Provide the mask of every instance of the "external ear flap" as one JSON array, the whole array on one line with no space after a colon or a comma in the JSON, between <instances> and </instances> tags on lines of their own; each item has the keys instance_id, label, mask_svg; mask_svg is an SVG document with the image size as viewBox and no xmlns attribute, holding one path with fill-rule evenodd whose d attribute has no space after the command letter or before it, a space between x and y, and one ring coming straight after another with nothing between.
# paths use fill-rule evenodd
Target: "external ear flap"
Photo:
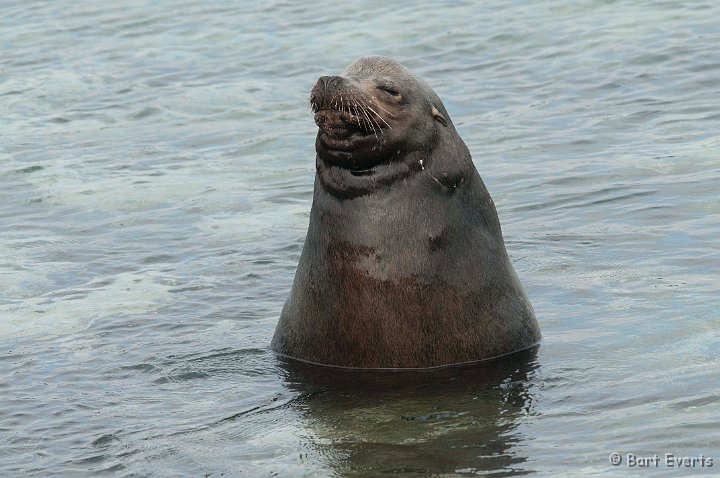
<instances>
[{"instance_id":1,"label":"external ear flap","mask_svg":"<svg viewBox=\"0 0 720 478\"><path fill-rule=\"evenodd\" d=\"M433 106L432 109L432 115L434 119L441 123L443 126L447 127L447 121L445 117Z\"/></svg>"}]
</instances>

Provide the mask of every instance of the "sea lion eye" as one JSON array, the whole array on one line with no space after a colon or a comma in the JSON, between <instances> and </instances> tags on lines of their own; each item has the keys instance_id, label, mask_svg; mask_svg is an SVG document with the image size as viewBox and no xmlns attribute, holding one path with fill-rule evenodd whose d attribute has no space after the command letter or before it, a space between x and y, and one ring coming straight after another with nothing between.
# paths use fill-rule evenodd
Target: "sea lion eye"
<instances>
[{"instance_id":1,"label":"sea lion eye","mask_svg":"<svg viewBox=\"0 0 720 478\"><path fill-rule=\"evenodd\" d=\"M377 88L393 96L400 96L400 93L396 89L391 86L382 84L383 85L378 85Z\"/></svg>"}]
</instances>

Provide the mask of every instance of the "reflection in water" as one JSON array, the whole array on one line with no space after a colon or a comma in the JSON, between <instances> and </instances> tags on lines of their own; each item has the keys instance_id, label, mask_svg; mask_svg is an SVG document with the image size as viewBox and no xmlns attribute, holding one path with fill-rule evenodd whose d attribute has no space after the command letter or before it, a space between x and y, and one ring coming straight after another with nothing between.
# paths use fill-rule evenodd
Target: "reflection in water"
<instances>
[{"instance_id":1,"label":"reflection in water","mask_svg":"<svg viewBox=\"0 0 720 478\"><path fill-rule=\"evenodd\" d=\"M427 371L374 371L327 368L285 359L280 359L286 386L294 392L302 394L306 399L294 404L308 431L306 449L314 450L324 463L343 476L366 476L377 473L429 474L442 473L471 474L492 471L499 476L525 475L524 464L526 457L518 450L523 434L517 429L523 418L534 414L533 379L538 366L535 348L491 361Z\"/></svg>"}]
</instances>

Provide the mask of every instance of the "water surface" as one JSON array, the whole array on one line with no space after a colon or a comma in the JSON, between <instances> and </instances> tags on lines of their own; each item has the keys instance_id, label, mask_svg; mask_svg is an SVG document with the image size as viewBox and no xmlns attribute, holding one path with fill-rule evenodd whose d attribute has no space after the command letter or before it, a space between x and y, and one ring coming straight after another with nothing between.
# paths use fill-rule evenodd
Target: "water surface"
<instances>
[{"instance_id":1,"label":"water surface","mask_svg":"<svg viewBox=\"0 0 720 478\"><path fill-rule=\"evenodd\" d=\"M637 474L642 472L608 464L610 452L715 457L715 473L720 465L720 193L720 7L714 2L505 2L325 4L135 1L118 3L6 2L0 10L0 476L420 476ZM398 59L432 85L444 101L497 205L509 253L535 309L545 338L536 351L473 368L419 375L368 376L309 370L278 360L267 348L290 286L307 228L314 175L314 126L307 103L308 92L319 75L339 73L353 59L372 52ZM661 466L646 475L679 474Z\"/></svg>"}]
</instances>

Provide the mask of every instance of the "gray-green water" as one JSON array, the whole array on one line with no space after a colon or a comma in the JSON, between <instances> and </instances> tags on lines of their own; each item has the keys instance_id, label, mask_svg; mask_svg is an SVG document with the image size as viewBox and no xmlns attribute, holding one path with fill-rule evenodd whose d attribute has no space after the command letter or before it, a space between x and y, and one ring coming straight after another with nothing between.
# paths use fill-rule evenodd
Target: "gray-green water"
<instances>
[{"instance_id":1,"label":"gray-green water","mask_svg":"<svg viewBox=\"0 0 720 478\"><path fill-rule=\"evenodd\" d=\"M343 476L590 475L647 476L720 472L720 15L718 2L437 2L347 4L37 1L0 3L0 476ZM476 368L421 375L364 376L298 369L276 359L267 346L291 283L307 226L314 172L314 126L306 99L318 75L339 73L351 60L371 52L400 60L433 86L445 103L497 205L509 253L537 313L545 337L536 353ZM607 461L611 452L715 457L713 468L633 470Z\"/></svg>"}]
</instances>

